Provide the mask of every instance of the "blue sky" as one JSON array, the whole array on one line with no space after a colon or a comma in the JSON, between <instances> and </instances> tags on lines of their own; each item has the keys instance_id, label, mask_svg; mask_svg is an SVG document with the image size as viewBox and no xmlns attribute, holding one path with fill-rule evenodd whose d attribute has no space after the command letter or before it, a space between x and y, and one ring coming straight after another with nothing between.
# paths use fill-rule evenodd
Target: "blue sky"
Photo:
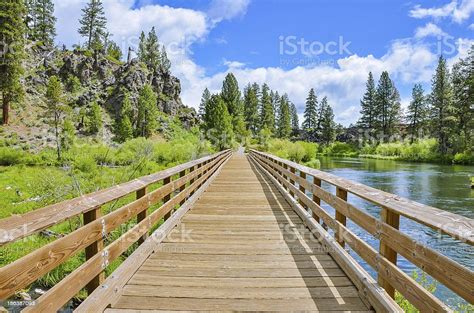
<instances>
[{"instance_id":1,"label":"blue sky","mask_svg":"<svg viewBox=\"0 0 474 313\"><path fill-rule=\"evenodd\" d=\"M372 70L377 79L382 70L388 70L400 91L403 106L408 104L413 83L421 82L428 91L432 72L436 64L437 56L441 50L451 63L464 56L474 37L474 0L445 1L315 0L159 0L104 0L110 31L114 34L114 38L124 48L136 44L134 40L141 30L147 31L154 25L163 43L170 48L174 74L181 79L185 104L196 107L203 89L207 87L217 92L226 73L232 70L242 84L255 81L261 83L265 82L282 93L287 92L302 114L307 91L314 86L320 98L328 95L330 104L334 107L337 121L345 125L356 121L367 74ZM56 0L59 29L58 41L69 44L82 41L75 33L76 26L73 6L82 7L86 0ZM306 41L305 50L295 42ZM311 43L314 50L308 49Z\"/></svg>"}]
</instances>

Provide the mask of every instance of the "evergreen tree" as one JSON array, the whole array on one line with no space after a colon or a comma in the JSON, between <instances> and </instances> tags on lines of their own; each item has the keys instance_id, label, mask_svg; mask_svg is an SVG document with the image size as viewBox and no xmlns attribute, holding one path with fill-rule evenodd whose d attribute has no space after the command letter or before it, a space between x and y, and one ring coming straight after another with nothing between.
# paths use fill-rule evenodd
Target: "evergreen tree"
<instances>
[{"instance_id":1,"label":"evergreen tree","mask_svg":"<svg viewBox=\"0 0 474 313\"><path fill-rule=\"evenodd\" d=\"M307 131L312 131L316 129L317 128L318 110L318 105L317 98L315 92L313 88L311 88L309 92L308 96L306 100L306 105L304 113L303 129Z\"/></svg>"},{"instance_id":2,"label":"evergreen tree","mask_svg":"<svg viewBox=\"0 0 474 313\"><path fill-rule=\"evenodd\" d=\"M299 130L299 119L297 110L296 106L292 103L290 103L290 113L291 117L292 133L293 135L297 135Z\"/></svg>"},{"instance_id":3,"label":"evergreen tree","mask_svg":"<svg viewBox=\"0 0 474 313\"><path fill-rule=\"evenodd\" d=\"M146 48L147 40L144 32L142 30L139 41L138 53L138 57L139 61L144 63L147 64L147 46Z\"/></svg>"},{"instance_id":4,"label":"evergreen tree","mask_svg":"<svg viewBox=\"0 0 474 313\"><path fill-rule=\"evenodd\" d=\"M400 96L397 90L389 76L388 72L384 71L381 75L376 92L376 114L375 123L377 131L381 132L385 139L387 139L396 132L401 116Z\"/></svg>"},{"instance_id":5,"label":"evergreen tree","mask_svg":"<svg viewBox=\"0 0 474 313\"><path fill-rule=\"evenodd\" d=\"M46 96L47 102L47 113L54 131L56 144L57 159L60 160L61 158L61 125L63 125L63 121L68 111L68 107L64 103L63 88L60 81L57 76L52 76L49 80L47 87Z\"/></svg>"},{"instance_id":6,"label":"evergreen tree","mask_svg":"<svg viewBox=\"0 0 474 313\"><path fill-rule=\"evenodd\" d=\"M25 28L24 19L26 12L23 1L9 0L0 1L0 90L2 97L3 124L9 124L9 117L10 107L12 103L17 103L21 101L23 94L23 88L20 79L23 73L22 62L25 56L24 49L24 40Z\"/></svg>"},{"instance_id":7,"label":"evergreen tree","mask_svg":"<svg viewBox=\"0 0 474 313\"><path fill-rule=\"evenodd\" d=\"M255 88L249 84L244 90L244 106L245 120L247 128L254 136L257 135L259 127L258 103L258 99Z\"/></svg>"},{"instance_id":8,"label":"evergreen tree","mask_svg":"<svg viewBox=\"0 0 474 313\"><path fill-rule=\"evenodd\" d=\"M269 93L269 87L265 83L262 87L261 96L260 111L261 129L267 129L271 134L275 134L275 116L273 111L272 100Z\"/></svg>"},{"instance_id":9,"label":"evergreen tree","mask_svg":"<svg viewBox=\"0 0 474 313\"><path fill-rule=\"evenodd\" d=\"M112 41L109 41L106 46L106 52L109 57L111 57L116 60L119 61L122 59L123 55L122 51L116 42Z\"/></svg>"},{"instance_id":10,"label":"evergreen tree","mask_svg":"<svg viewBox=\"0 0 474 313\"><path fill-rule=\"evenodd\" d=\"M35 40L34 35L34 31L36 23L35 17L35 10L36 0L25 0L24 5L26 12L24 19L25 37L31 40Z\"/></svg>"},{"instance_id":11,"label":"evergreen tree","mask_svg":"<svg viewBox=\"0 0 474 313\"><path fill-rule=\"evenodd\" d=\"M199 108L199 112L198 113L200 118L203 119L204 119L206 108L208 105L209 101L211 97L211 93L209 92L208 88L205 88L205 89L202 96Z\"/></svg>"},{"instance_id":12,"label":"evergreen tree","mask_svg":"<svg viewBox=\"0 0 474 313\"><path fill-rule=\"evenodd\" d=\"M452 87L450 83L450 77L445 58L440 56L437 68L432 80L432 91L429 99L430 103L430 113L432 133L435 135L438 140L440 153L444 154L448 153L451 135L455 126L454 109L452 101Z\"/></svg>"},{"instance_id":13,"label":"evergreen tree","mask_svg":"<svg viewBox=\"0 0 474 313\"><path fill-rule=\"evenodd\" d=\"M241 94L239 88L238 83L235 77L232 73L228 73L224 80L221 92L221 97L224 102L227 106L228 111L231 116L237 115L241 109Z\"/></svg>"},{"instance_id":14,"label":"evergreen tree","mask_svg":"<svg viewBox=\"0 0 474 313\"><path fill-rule=\"evenodd\" d=\"M453 67L452 74L453 98L453 106L459 138L458 150L468 151L472 144L472 138L474 135L474 44L470 50L467 57L458 61Z\"/></svg>"},{"instance_id":15,"label":"evergreen tree","mask_svg":"<svg viewBox=\"0 0 474 313\"><path fill-rule=\"evenodd\" d=\"M88 115L88 122L89 120L88 130L90 134L98 134L101 129L102 129L103 125L102 116L102 112L101 108L97 102L93 102L89 110Z\"/></svg>"},{"instance_id":16,"label":"evergreen tree","mask_svg":"<svg viewBox=\"0 0 474 313\"><path fill-rule=\"evenodd\" d=\"M54 15L54 4L52 0L35 0L33 7L34 25L32 32L34 40L41 41L46 45L50 46L54 44L54 39L56 35L56 29L55 24L57 19Z\"/></svg>"},{"instance_id":17,"label":"evergreen tree","mask_svg":"<svg viewBox=\"0 0 474 313\"><path fill-rule=\"evenodd\" d=\"M66 118L63 123L62 128L60 142L61 140L61 147L63 151L67 151L71 149L74 144L75 138L76 138L75 133L76 130L72 121L68 118Z\"/></svg>"},{"instance_id":18,"label":"evergreen tree","mask_svg":"<svg viewBox=\"0 0 474 313\"><path fill-rule=\"evenodd\" d=\"M408 112L406 118L409 125L409 132L412 142L417 138L419 138L420 133L423 132L426 125L427 112L426 101L423 88L420 83L415 85L412 91L412 100L408 108Z\"/></svg>"},{"instance_id":19,"label":"evergreen tree","mask_svg":"<svg viewBox=\"0 0 474 313\"><path fill-rule=\"evenodd\" d=\"M166 73L169 73L171 68L171 63L169 59L168 58L165 46L162 47L161 58L161 63L163 68Z\"/></svg>"},{"instance_id":20,"label":"evergreen tree","mask_svg":"<svg viewBox=\"0 0 474 313\"><path fill-rule=\"evenodd\" d=\"M132 106L129 94L125 93L120 112L119 119L117 126L117 136L120 141L123 142L133 138L133 126L131 118L132 116Z\"/></svg>"},{"instance_id":21,"label":"evergreen tree","mask_svg":"<svg viewBox=\"0 0 474 313\"><path fill-rule=\"evenodd\" d=\"M230 147L233 140L232 118L227 109L227 106L223 100L219 95L213 95L211 97L206 110L206 118L207 122L206 126L208 130L208 139L216 146L221 150Z\"/></svg>"},{"instance_id":22,"label":"evergreen tree","mask_svg":"<svg viewBox=\"0 0 474 313\"><path fill-rule=\"evenodd\" d=\"M288 97L285 93L280 99L280 105L279 103L280 110L280 114L278 122L278 134L280 138L288 138L291 134L292 129L291 120L289 101Z\"/></svg>"},{"instance_id":23,"label":"evergreen tree","mask_svg":"<svg viewBox=\"0 0 474 313\"><path fill-rule=\"evenodd\" d=\"M87 45L88 49L92 48L93 41L100 41L105 36L106 32L106 23L107 23L102 2L101 0L90 0L86 7L82 9L82 16L79 22L81 26L78 31L81 36L86 37L87 41Z\"/></svg>"},{"instance_id":24,"label":"evergreen tree","mask_svg":"<svg viewBox=\"0 0 474 313\"><path fill-rule=\"evenodd\" d=\"M272 108L273 108L275 124L278 124L278 122L280 118L281 113L280 110L281 110L280 105L281 98L279 95L278 91L275 91L271 90L270 92L270 96L272 103Z\"/></svg>"},{"instance_id":25,"label":"evergreen tree","mask_svg":"<svg viewBox=\"0 0 474 313\"><path fill-rule=\"evenodd\" d=\"M141 90L139 94L138 103L137 130L137 136L145 137L148 138L152 136L158 125L158 118L157 97L150 85L145 85Z\"/></svg>"},{"instance_id":26,"label":"evergreen tree","mask_svg":"<svg viewBox=\"0 0 474 313\"><path fill-rule=\"evenodd\" d=\"M152 28L148 35L145 46L146 51L146 55L145 62L147 65L149 69L153 71L157 69L161 63L160 45L158 39L154 26Z\"/></svg>"},{"instance_id":27,"label":"evergreen tree","mask_svg":"<svg viewBox=\"0 0 474 313\"><path fill-rule=\"evenodd\" d=\"M372 73L370 71L366 85L366 91L364 95L362 100L360 101L361 105L361 110L360 112L361 116L358 122L358 126L362 128L367 129L371 132L373 130L375 125L376 107L376 91L375 84Z\"/></svg>"},{"instance_id":28,"label":"evergreen tree","mask_svg":"<svg viewBox=\"0 0 474 313\"><path fill-rule=\"evenodd\" d=\"M327 145L334 141L336 133L336 124L334 121L334 115L332 107L327 103L327 98L325 97L322 102L321 107L322 107L321 128L321 140Z\"/></svg>"}]
</instances>

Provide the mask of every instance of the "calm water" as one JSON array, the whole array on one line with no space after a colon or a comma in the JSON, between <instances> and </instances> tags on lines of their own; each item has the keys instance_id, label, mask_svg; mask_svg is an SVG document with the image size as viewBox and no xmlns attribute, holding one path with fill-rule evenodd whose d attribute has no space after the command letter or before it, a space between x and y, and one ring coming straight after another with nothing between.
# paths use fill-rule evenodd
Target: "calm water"
<instances>
[{"instance_id":1,"label":"calm water","mask_svg":"<svg viewBox=\"0 0 474 313\"><path fill-rule=\"evenodd\" d=\"M474 176L474 166L461 166L409 163L386 160L356 159L348 158L321 158L321 169L339 176L428 205L471 218L474 218L474 189L470 188L469 176ZM474 248L466 244L460 243L445 235L440 238L439 234L426 227L406 219L402 217L400 222L402 231L428 246L469 268L474 271ZM455 306L463 300L443 286L438 286L435 295L451 306ZM354 196L349 195L348 201L365 210L375 216L379 216L380 209ZM378 241L356 225L348 221L348 227L355 232L374 247L378 248ZM412 273L416 268L406 259L399 257L398 263L401 268L408 273ZM375 274L369 266L365 264L365 268L374 275ZM334 191L334 188L322 185L325 189ZM328 211L332 210L323 204Z\"/></svg>"}]
</instances>

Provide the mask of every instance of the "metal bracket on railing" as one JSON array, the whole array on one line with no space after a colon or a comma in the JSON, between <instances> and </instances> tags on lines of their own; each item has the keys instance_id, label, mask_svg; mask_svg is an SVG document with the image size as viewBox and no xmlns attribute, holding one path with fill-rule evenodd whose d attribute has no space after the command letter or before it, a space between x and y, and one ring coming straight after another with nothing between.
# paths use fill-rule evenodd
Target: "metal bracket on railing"
<instances>
[{"instance_id":1,"label":"metal bracket on railing","mask_svg":"<svg viewBox=\"0 0 474 313\"><path fill-rule=\"evenodd\" d=\"M375 257L375 264L374 269L378 272L379 272L380 264L382 257L378 252Z\"/></svg>"},{"instance_id":2,"label":"metal bracket on railing","mask_svg":"<svg viewBox=\"0 0 474 313\"><path fill-rule=\"evenodd\" d=\"M106 226L105 218L104 220L102 217L101 221L102 229L101 234L102 232L102 239L105 239L107 235Z\"/></svg>"},{"instance_id":3,"label":"metal bracket on railing","mask_svg":"<svg viewBox=\"0 0 474 313\"><path fill-rule=\"evenodd\" d=\"M375 238L380 240L382 232L382 222L378 220L376 220L375 225L376 230L374 234L374 236Z\"/></svg>"},{"instance_id":4,"label":"metal bracket on railing","mask_svg":"<svg viewBox=\"0 0 474 313\"><path fill-rule=\"evenodd\" d=\"M109 251L106 249L101 252L102 258L103 259L102 262L102 269L104 270L109 264Z\"/></svg>"}]
</instances>

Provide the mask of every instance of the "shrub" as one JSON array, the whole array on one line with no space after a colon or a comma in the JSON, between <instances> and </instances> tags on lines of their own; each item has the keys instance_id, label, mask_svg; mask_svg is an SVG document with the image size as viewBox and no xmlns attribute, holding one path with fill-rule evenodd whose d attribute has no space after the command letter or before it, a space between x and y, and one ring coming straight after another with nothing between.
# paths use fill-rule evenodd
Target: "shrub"
<instances>
[{"instance_id":1,"label":"shrub","mask_svg":"<svg viewBox=\"0 0 474 313\"><path fill-rule=\"evenodd\" d=\"M312 168L317 169L319 169L321 167L321 163L319 159L314 159L310 160L311 161L305 163L304 165L305 165Z\"/></svg>"},{"instance_id":2,"label":"shrub","mask_svg":"<svg viewBox=\"0 0 474 313\"><path fill-rule=\"evenodd\" d=\"M5 166L7 166L19 164L23 163L25 155L24 151L6 147L0 147L0 165Z\"/></svg>"},{"instance_id":3,"label":"shrub","mask_svg":"<svg viewBox=\"0 0 474 313\"><path fill-rule=\"evenodd\" d=\"M469 152L465 152L461 153L457 153L454 157L453 160L453 163L458 164L474 164L474 154L473 154Z\"/></svg>"},{"instance_id":4,"label":"shrub","mask_svg":"<svg viewBox=\"0 0 474 313\"><path fill-rule=\"evenodd\" d=\"M73 167L74 169L84 173L91 174L96 172L97 170L97 165L93 157L93 156L86 154L81 154L83 155L76 156L76 157L73 162Z\"/></svg>"},{"instance_id":5,"label":"shrub","mask_svg":"<svg viewBox=\"0 0 474 313\"><path fill-rule=\"evenodd\" d=\"M355 150L350 144L336 141L332 143L324 148L322 153L323 155L334 156L356 157L358 154Z\"/></svg>"},{"instance_id":6,"label":"shrub","mask_svg":"<svg viewBox=\"0 0 474 313\"><path fill-rule=\"evenodd\" d=\"M301 146L305 151L305 153L302 160L304 162L308 162L314 158L315 157L318 150L318 144L310 142L301 141L297 141L296 144Z\"/></svg>"}]
</instances>

